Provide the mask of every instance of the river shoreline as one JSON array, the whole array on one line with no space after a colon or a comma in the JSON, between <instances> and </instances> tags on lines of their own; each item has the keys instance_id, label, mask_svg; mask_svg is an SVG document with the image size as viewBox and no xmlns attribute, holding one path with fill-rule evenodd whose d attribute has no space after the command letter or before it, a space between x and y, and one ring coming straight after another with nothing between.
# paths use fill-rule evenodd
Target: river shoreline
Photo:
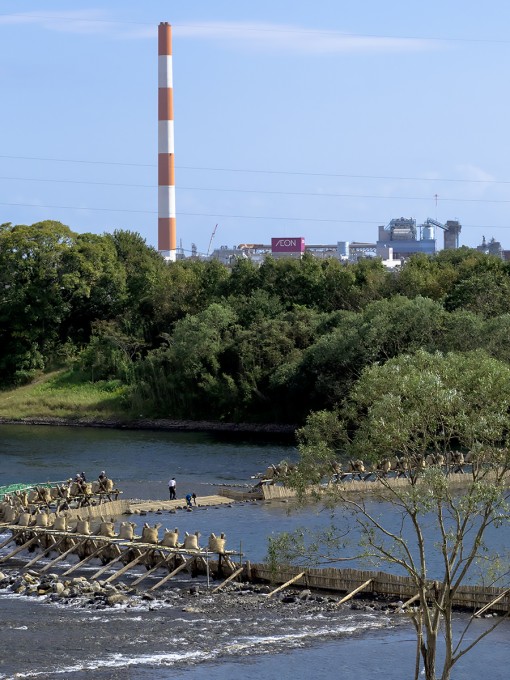
<instances>
[{"instance_id":1,"label":"river shoreline","mask_svg":"<svg viewBox=\"0 0 510 680\"><path fill-rule=\"evenodd\" d=\"M231 434L245 434L293 436L299 425L244 423L234 423L214 421L201 421L162 419L138 419L134 420L106 419L101 420L85 418L35 417L15 419L0 417L0 425L22 425L68 427L84 427L113 429L142 430L185 432L220 433Z\"/></svg>"},{"instance_id":2,"label":"river shoreline","mask_svg":"<svg viewBox=\"0 0 510 680\"><path fill-rule=\"evenodd\" d=\"M381 600L374 611L371 601L360 597L341 605L316 599L291 586L272 597L242 584L211 594L220 581L211 581L210 589L204 577L193 578L185 569L152 593L156 599L143 599L146 589L123 604L107 604L100 593L48 601L54 595L22 595L5 588L0 593L2 623L0 665L0 679L75 680L221 680L231 676L301 680L330 680L340 674L343 680L379 680L386 674L393 680L407 680L414 675L416 636L407 616L380 611L387 604ZM0 427L2 462L0 485L20 480L43 482L56 473L64 480L83 470L92 479L104 468L123 491L122 498L147 499L157 511L144 516L122 517L138 526L162 522L164 529L178 527L180 535L199 533L204 537L226 533L227 548L241 551L252 564L265 561L269 534L279 532L291 533L305 526L312 531L329 531L331 515L302 506L289 513L290 501L225 504L158 514L159 499L168 499L167 479L176 475L179 497L194 490L199 498L215 492L218 485L241 485L275 461L296 459L296 447L281 444L279 435L230 435L212 434L77 427L30 427L26 425ZM455 676L464 680L480 680L490 667L491 679L502 680L508 677L510 624L501 617L484 619L474 619L469 630L475 635L499 620L502 625L461 661ZM492 552L509 543L507 529L488 531L487 546ZM391 530L400 530L400 516L395 510L376 504L386 515ZM112 585L148 574L144 566L136 565L127 577L119 576ZM77 557L72 558L42 573L60 573L76 564ZM101 565L96 562L76 569L89 580ZM428 567L431 578L440 573L441 557L432 556ZM453 619L458 634L471 617L459 611ZM11 566L0 567L4 574Z\"/></svg>"}]
</instances>

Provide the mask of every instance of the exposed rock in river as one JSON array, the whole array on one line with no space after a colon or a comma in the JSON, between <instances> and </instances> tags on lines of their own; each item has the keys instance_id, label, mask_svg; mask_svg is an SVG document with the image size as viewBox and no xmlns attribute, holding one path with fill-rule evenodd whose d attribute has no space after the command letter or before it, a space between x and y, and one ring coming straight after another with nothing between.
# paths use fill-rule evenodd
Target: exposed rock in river
<instances>
[{"instance_id":1,"label":"exposed rock in river","mask_svg":"<svg viewBox=\"0 0 510 680\"><path fill-rule=\"evenodd\" d=\"M270 610L292 607L306 614L338 610L338 597L334 597L315 593L308 589L286 589L273 598L267 598L272 589L266 585L233 582L225 586L222 591L212 595L204 583L196 584L183 588L176 587L151 593L133 588L127 583L118 581L115 585L101 581L90 581L83 576L67 578L54 573L48 574L41 574L33 570L25 571L13 570L8 572L0 572L0 590L6 590L23 596L44 597L46 602L92 609L103 609L111 607L143 607L150 608L154 605L180 606L183 611L205 611L213 608L217 615L231 616L233 610L258 610L262 608ZM345 609L349 608L395 614L395 608L390 602L362 600L343 605Z\"/></svg>"}]
</instances>

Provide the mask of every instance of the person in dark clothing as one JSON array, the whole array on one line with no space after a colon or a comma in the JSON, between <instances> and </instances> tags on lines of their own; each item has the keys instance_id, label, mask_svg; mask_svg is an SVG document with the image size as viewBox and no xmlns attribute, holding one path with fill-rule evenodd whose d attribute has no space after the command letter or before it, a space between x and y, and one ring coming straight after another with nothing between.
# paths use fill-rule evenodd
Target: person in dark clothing
<instances>
[{"instance_id":1,"label":"person in dark clothing","mask_svg":"<svg viewBox=\"0 0 510 680\"><path fill-rule=\"evenodd\" d=\"M99 474L98 478L99 486L99 491L102 492L106 491L107 483L108 478L105 471L104 470Z\"/></svg>"}]
</instances>

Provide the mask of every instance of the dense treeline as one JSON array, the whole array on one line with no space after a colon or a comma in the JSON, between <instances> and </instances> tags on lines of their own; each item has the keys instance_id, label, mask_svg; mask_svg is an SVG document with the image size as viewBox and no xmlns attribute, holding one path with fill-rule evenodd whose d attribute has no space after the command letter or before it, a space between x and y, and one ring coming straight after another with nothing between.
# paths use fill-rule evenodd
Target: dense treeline
<instances>
[{"instance_id":1,"label":"dense treeline","mask_svg":"<svg viewBox=\"0 0 510 680\"><path fill-rule=\"evenodd\" d=\"M311 410L330 409L344 399L366 366L419 349L466 352L480 348L499 360L510 361L510 269L508 263L467 248L441 252L436 257L414 256L397 275L384 270L379 260L366 259L351 265L306 255L301 261L267 259L261 267L240 259L230 270L215 261L187 260L169 264L135 232L119 231L106 235L76 234L60 222L47 221L31 225L0 225L0 385L6 387L30 381L40 371L69 366L86 381L117 380L126 386L132 412L146 416L302 423Z\"/></svg>"}]
</instances>

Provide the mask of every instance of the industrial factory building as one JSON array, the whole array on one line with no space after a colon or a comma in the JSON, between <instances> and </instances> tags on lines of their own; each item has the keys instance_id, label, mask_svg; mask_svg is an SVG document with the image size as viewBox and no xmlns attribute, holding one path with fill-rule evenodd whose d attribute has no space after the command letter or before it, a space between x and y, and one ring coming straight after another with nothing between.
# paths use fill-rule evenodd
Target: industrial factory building
<instances>
[{"instance_id":1,"label":"industrial factory building","mask_svg":"<svg viewBox=\"0 0 510 680\"><path fill-rule=\"evenodd\" d=\"M270 244L243 243L236 246L223 246L206 255L206 259L214 259L231 266L238 258L245 258L261 264L268 255L276 259L287 258L299 259L307 252L319 258L335 258L341 261L353 262L365 257L380 257L385 266L391 269L401 265L414 254L434 255L437 251L437 236L443 232L443 249L455 249L459 247L460 223L455 220L448 220L445 224L428 217L423 224L418 224L414 218L394 218L385 226L379 226L377 243L369 243L341 241L334 244L306 244L304 236L292 237L285 236L272 238ZM167 261L186 258L182 246L177 249L176 226L175 181L172 57L172 33L170 24L161 21L158 28L158 250ZM510 259L510 251L504 251L499 243L493 239L486 243L485 236L478 250L505 259ZM199 257L195 243L190 254L193 259Z\"/></svg>"},{"instance_id":2,"label":"industrial factory building","mask_svg":"<svg viewBox=\"0 0 510 680\"><path fill-rule=\"evenodd\" d=\"M388 225L379 227L378 240L376 244L376 255L384 260L389 258L390 250L394 259L407 259L411 254L422 253L430 256L437 252L436 243L437 229L442 230L444 237L444 249L454 249L459 247L459 235L462 227L458 221L447 221L445 225L432 218L427 218L423 224L417 226L416 219L400 217L400 218L392 219Z\"/></svg>"},{"instance_id":3,"label":"industrial factory building","mask_svg":"<svg viewBox=\"0 0 510 680\"><path fill-rule=\"evenodd\" d=\"M342 261L354 262L363 257L380 257L386 267L391 268L399 266L413 254L422 253L433 256L437 251L437 242L436 237L439 229L443 232L443 249L454 249L459 247L459 235L462 227L458 221L448 221L443 224L429 217L423 224L418 225L415 219L402 217L391 220L387 226L380 226L378 232L378 241L374 243L340 241L335 244L306 244L304 237L284 237L272 238L271 244L241 244L237 246L223 246L213 251L210 257L228 265L238 258L248 258L260 264L267 255L279 259L283 257L300 258L306 252L321 258L335 258Z\"/></svg>"}]
</instances>

